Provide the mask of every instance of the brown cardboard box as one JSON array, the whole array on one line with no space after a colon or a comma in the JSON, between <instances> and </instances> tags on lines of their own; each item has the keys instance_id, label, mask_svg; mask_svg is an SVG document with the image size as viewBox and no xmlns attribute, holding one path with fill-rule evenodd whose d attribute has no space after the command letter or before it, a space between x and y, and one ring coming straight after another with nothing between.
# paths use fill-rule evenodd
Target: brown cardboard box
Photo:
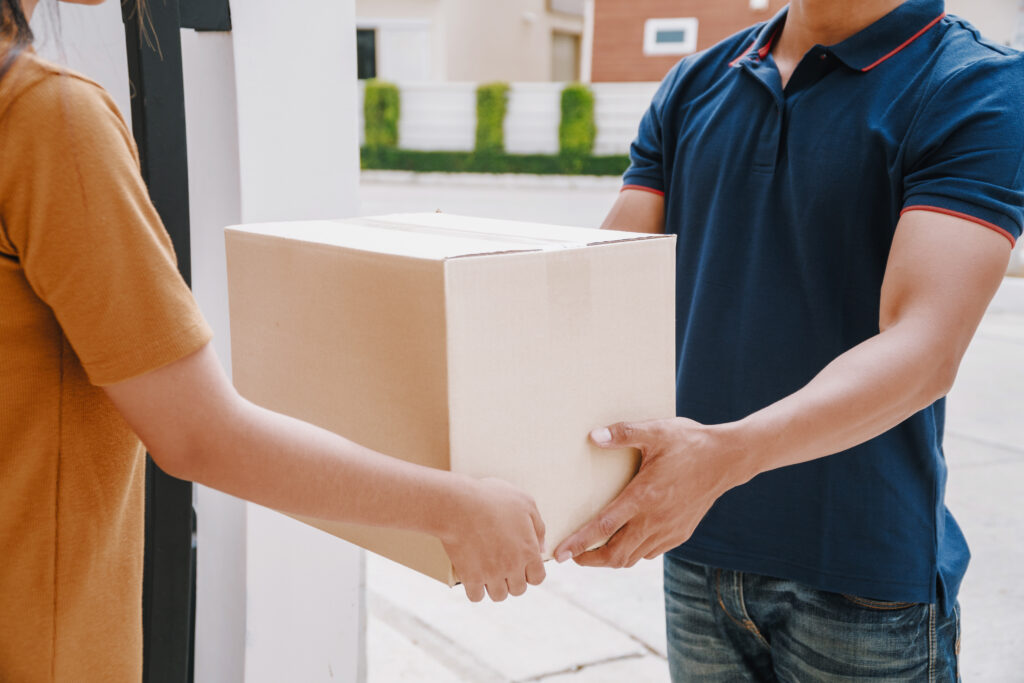
<instances>
[{"instance_id":1,"label":"brown cardboard box","mask_svg":"<svg viewBox=\"0 0 1024 683\"><path fill-rule=\"evenodd\" d=\"M572 228L434 214L414 214L350 220L260 224L229 228L226 234L234 382L243 395L258 404L313 423L389 455L441 469L504 479L534 495L546 524L548 551L616 496L635 472L639 456L631 450L603 451L587 442L588 431L615 421L674 416L674 237ZM452 585L458 580L440 542L431 535L303 518L307 523Z\"/></svg>"}]
</instances>

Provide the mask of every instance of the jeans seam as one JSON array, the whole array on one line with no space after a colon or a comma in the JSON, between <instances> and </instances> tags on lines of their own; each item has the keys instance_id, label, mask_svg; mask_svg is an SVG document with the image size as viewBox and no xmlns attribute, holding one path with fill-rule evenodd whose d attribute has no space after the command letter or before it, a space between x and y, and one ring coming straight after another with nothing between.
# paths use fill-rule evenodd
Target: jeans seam
<instances>
[{"instance_id":1,"label":"jeans seam","mask_svg":"<svg viewBox=\"0 0 1024 683\"><path fill-rule=\"evenodd\" d=\"M756 637L765 647L770 649L770 645L751 620L747 617L744 622L739 620L729 612L724 603L721 592L721 569L715 569L715 584L716 598L720 607L723 612L731 621ZM745 606L743 606L744 613L746 613ZM740 583L740 591L742 591L742 587ZM742 604L742 592L741 594L741 606Z\"/></svg>"},{"instance_id":2,"label":"jeans seam","mask_svg":"<svg viewBox=\"0 0 1024 683\"><path fill-rule=\"evenodd\" d=\"M935 605L930 603L928 611L929 615L928 647L929 667L929 683L935 683L936 679L936 651L937 647Z\"/></svg>"},{"instance_id":3,"label":"jeans seam","mask_svg":"<svg viewBox=\"0 0 1024 683\"><path fill-rule=\"evenodd\" d=\"M760 631L756 624L750 616L746 608L742 581L743 573L736 573L736 581L738 592L739 604L743 613L745 627L758 638L767 649L771 649L770 644Z\"/></svg>"},{"instance_id":4,"label":"jeans seam","mask_svg":"<svg viewBox=\"0 0 1024 683\"><path fill-rule=\"evenodd\" d=\"M855 604L870 609L884 611L894 611L906 609L919 603L907 602L889 602L866 599L851 594L841 593L842 597Z\"/></svg>"},{"instance_id":5,"label":"jeans seam","mask_svg":"<svg viewBox=\"0 0 1024 683\"><path fill-rule=\"evenodd\" d=\"M955 676L956 683L960 683L961 679L960 672L960 660L961 638L961 626L960 609L959 604L954 604L954 612L956 631L956 638L954 646Z\"/></svg>"}]
</instances>

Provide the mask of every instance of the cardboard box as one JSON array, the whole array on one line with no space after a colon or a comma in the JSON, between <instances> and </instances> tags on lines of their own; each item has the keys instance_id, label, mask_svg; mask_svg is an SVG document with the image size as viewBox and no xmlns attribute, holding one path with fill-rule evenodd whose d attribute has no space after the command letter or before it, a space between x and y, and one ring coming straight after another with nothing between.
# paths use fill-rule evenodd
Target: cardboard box
<instances>
[{"instance_id":1,"label":"cardboard box","mask_svg":"<svg viewBox=\"0 0 1024 683\"><path fill-rule=\"evenodd\" d=\"M639 455L631 450L603 451L587 441L589 430L612 422L674 416L674 236L603 231L433 214L417 214L346 220L260 224L230 228L226 231L234 382L243 395L257 404L319 425L383 453L436 468L503 479L534 495L546 524L548 552L617 495L637 469ZM458 582L440 541L426 534L305 519L312 525L450 584Z\"/></svg>"}]
</instances>

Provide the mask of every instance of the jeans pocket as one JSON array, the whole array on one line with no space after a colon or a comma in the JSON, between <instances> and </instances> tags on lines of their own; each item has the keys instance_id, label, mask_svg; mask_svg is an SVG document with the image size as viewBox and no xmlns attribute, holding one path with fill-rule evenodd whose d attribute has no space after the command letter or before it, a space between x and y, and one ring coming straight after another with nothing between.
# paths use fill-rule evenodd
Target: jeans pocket
<instances>
[{"instance_id":1,"label":"jeans pocket","mask_svg":"<svg viewBox=\"0 0 1024 683\"><path fill-rule=\"evenodd\" d=\"M861 597L849 594L842 593L841 595L849 602L861 607L868 609L884 611L891 611L907 609L920 603L897 601L887 601Z\"/></svg>"}]
</instances>

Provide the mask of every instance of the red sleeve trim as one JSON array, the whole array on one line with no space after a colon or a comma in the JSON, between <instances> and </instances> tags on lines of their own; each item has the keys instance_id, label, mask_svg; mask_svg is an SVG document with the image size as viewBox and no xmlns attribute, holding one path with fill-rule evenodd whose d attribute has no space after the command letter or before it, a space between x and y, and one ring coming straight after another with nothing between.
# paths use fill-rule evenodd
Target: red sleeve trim
<instances>
[{"instance_id":1,"label":"red sleeve trim","mask_svg":"<svg viewBox=\"0 0 1024 683\"><path fill-rule=\"evenodd\" d=\"M648 187L640 185L628 184L623 186L620 190L620 192L627 190L638 190L648 192L659 196L664 197L665 193L661 191Z\"/></svg>"},{"instance_id":2,"label":"red sleeve trim","mask_svg":"<svg viewBox=\"0 0 1024 683\"><path fill-rule=\"evenodd\" d=\"M873 63L861 69L863 73L871 70L890 58L905 48L926 32L946 16L945 11L937 17L899 46Z\"/></svg>"},{"instance_id":3,"label":"red sleeve trim","mask_svg":"<svg viewBox=\"0 0 1024 683\"><path fill-rule=\"evenodd\" d=\"M963 219L975 223L992 230L1002 235L1010 242L1011 248L1015 245L1015 238L1011 233L1003 228L992 223L968 214L944 208L925 205L915 205L904 208L900 214L901 216L909 211L918 210L935 212Z\"/></svg>"}]
</instances>

